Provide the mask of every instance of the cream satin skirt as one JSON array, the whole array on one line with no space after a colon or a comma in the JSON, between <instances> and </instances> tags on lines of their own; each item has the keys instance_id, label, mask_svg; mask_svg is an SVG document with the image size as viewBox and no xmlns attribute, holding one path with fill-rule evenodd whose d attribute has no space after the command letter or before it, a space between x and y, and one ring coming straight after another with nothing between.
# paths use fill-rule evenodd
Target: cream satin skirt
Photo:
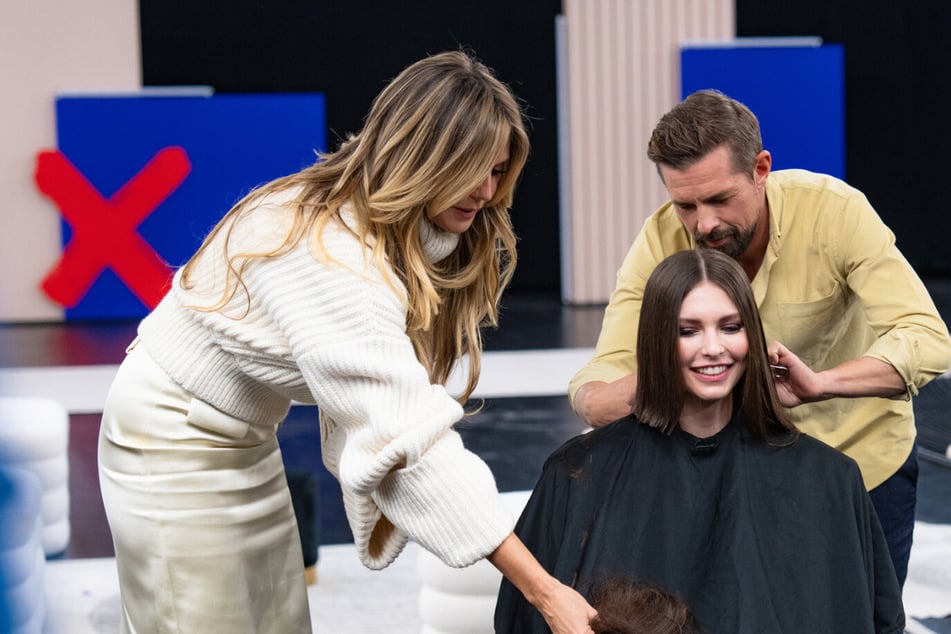
<instances>
[{"instance_id":1,"label":"cream satin skirt","mask_svg":"<svg viewBox=\"0 0 951 634\"><path fill-rule=\"evenodd\" d=\"M239 634L312 632L299 535L276 436L277 421L241 421L215 409L184 391L159 368L142 346L133 344L112 386L105 404L99 442L99 471L102 494L114 542L123 612L123 632L130 633Z\"/></svg>"}]
</instances>

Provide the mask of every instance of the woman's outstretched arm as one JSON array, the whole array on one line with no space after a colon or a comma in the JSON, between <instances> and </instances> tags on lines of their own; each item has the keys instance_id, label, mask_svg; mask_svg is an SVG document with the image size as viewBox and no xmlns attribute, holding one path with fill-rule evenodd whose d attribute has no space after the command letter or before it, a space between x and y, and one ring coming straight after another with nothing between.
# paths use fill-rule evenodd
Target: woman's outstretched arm
<instances>
[{"instance_id":1,"label":"woman's outstretched arm","mask_svg":"<svg viewBox=\"0 0 951 634\"><path fill-rule=\"evenodd\" d=\"M598 614L577 591L561 583L546 571L516 535L512 532L493 553L488 556L488 560L515 586L522 592L525 597L543 616L554 634L594 634L589 622Z\"/></svg>"}]
</instances>

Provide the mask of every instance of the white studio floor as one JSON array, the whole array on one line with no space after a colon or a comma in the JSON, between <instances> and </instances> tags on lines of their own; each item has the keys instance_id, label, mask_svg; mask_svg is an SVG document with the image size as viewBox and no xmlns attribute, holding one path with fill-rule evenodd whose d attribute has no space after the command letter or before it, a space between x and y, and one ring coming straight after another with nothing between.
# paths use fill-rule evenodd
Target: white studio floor
<instances>
[{"instance_id":1,"label":"white studio floor","mask_svg":"<svg viewBox=\"0 0 951 634\"><path fill-rule=\"evenodd\" d=\"M393 565L382 571L370 571L359 564L354 548L350 545L321 546L317 582L308 589L314 631L338 634L415 634L421 631L422 624L417 605L421 582L416 570L418 547L412 543ZM47 620L43 634L115 634L119 632L119 598L114 559L109 558L63 560L48 562L45 572Z\"/></svg>"}]
</instances>

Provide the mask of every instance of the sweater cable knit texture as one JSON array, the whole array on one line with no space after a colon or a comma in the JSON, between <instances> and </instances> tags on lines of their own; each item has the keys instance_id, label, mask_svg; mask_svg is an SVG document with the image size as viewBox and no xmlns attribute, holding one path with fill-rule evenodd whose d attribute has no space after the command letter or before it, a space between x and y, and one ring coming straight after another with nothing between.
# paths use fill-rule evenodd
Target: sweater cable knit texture
<instances>
[{"instance_id":1,"label":"sweater cable knit texture","mask_svg":"<svg viewBox=\"0 0 951 634\"><path fill-rule=\"evenodd\" d=\"M366 566L379 570L393 561L410 537L452 566L466 566L491 553L511 531L514 520L499 500L494 477L484 462L465 448L453 426L464 411L443 386L431 384L407 337L405 290L389 270L389 283L352 232L332 221L324 230L322 244L334 262L324 263L315 258L312 241L304 240L283 256L250 259L242 275L247 291L240 289L222 310L205 311L195 308L212 305L221 295L221 271L225 270L220 243L207 250L195 273L196 287L185 290L177 273L170 292L140 326L139 337L149 353L170 376L199 399L229 415L257 426L280 425L293 400L319 405L323 463L341 484L346 512L360 558ZM269 195L246 215L232 233L231 253L261 253L277 247L290 224L290 207L297 191ZM458 235L440 231L425 220L424 235L426 253L435 262L449 255L458 244Z\"/></svg>"}]
</instances>

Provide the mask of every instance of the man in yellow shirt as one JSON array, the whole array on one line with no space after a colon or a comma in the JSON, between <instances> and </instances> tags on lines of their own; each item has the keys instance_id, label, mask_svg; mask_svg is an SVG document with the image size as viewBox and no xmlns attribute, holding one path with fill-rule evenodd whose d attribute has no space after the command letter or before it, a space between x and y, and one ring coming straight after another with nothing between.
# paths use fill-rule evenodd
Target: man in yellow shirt
<instances>
[{"instance_id":1,"label":"man in yellow shirt","mask_svg":"<svg viewBox=\"0 0 951 634\"><path fill-rule=\"evenodd\" d=\"M918 468L911 396L951 366L951 338L923 283L895 245L894 237L860 191L833 177L800 170L771 171L771 154L763 149L758 120L744 105L716 91L701 91L691 95L662 118L653 131L648 150L671 199L648 219L622 263L605 315L593 359L575 375L568 387L574 409L589 425L600 426L629 414L636 385L635 343L644 284L657 263L675 251L699 247L716 248L736 259L749 276L760 311L772 362L788 367L788 375L776 381L779 394L800 429L851 456L859 465L882 524L900 583L904 582L912 539Z\"/></svg>"}]
</instances>

